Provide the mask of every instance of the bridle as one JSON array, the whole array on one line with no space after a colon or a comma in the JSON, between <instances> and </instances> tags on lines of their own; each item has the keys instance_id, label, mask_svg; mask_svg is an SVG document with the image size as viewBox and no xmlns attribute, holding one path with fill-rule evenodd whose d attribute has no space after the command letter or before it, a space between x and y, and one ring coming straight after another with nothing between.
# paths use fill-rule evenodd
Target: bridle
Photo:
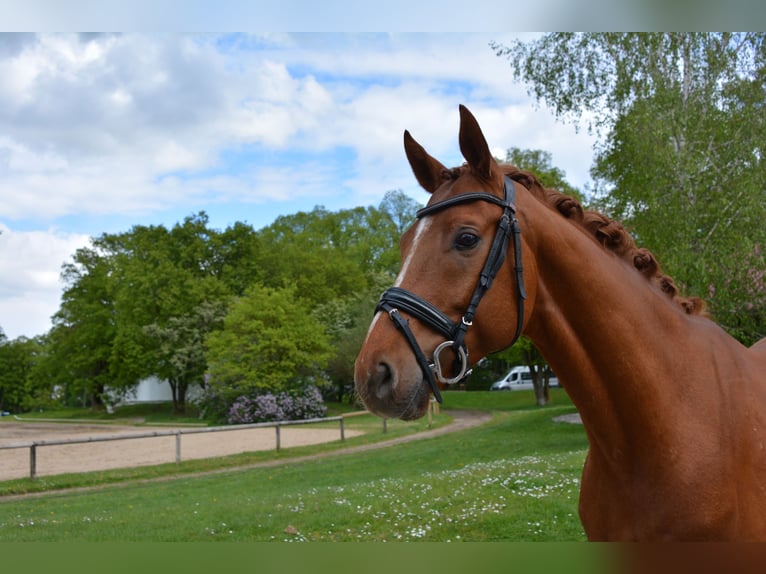
<instances>
[{"instance_id":1,"label":"bridle","mask_svg":"<svg viewBox=\"0 0 766 574\"><path fill-rule=\"evenodd\" d=\"M521 232L516 215L514 181L505 175L503 199L486 192L471 192L459 195L420 209L416 214L417 220L457 205L478 201L486 201L504 208L491 247L468 306L459 322L452 321L448 316L426 300L411 292L398 287L391 287L383 293L374 312L385 311L396 326L403 334L412 349L436 400L441 403L442 399L435 380L450 385L460 382L471 373L468 352L465 342L466 331L472 324L478 305L502 266L508 249L509 240L513 234L516 282L517 286L517 328L511 345L516 342L522 332L526 294L523 279ZM433 353L433 362L428 361L409 326L409 321L401 316L400 309L442 334L447 340L436 347ZM454 377L447 377L443 374L440 356L446 348L451 348L455 355Z\"/></svg>"}]
</instances>

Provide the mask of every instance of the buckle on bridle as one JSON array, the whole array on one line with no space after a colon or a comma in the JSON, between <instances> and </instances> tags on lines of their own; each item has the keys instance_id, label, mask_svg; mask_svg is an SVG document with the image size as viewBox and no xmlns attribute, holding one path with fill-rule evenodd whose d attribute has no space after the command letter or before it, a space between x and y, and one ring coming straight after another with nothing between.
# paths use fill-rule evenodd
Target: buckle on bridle
<instances>
[{"instance_id":1,"label":"buckle on bridle","mask_svg":"<svg viewBox=\"0 0 766 574\"><path fill-rule=\"evenodd\" d=\"M464 347L460 346L455 349L454 345L454 341L445 341L436 347L433 353L433 362L430 367L436 379L443 384L451 385L461 381L470 374L468 354ZM440 356L445 348L450 348L457 353L460 363L460 368L458 373L452 377L445 377L443 374Z\"/></svg>"}]
</instances>

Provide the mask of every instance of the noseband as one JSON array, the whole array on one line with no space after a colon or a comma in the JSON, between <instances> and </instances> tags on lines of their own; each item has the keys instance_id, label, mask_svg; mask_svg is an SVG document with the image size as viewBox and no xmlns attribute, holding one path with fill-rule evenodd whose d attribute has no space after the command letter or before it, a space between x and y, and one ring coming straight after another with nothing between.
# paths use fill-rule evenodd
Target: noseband
<instances>
[{"instance_id":1,"label":"noseband","mask_svg":"<svg viewBox=\"0 0 766 574\"><path fill-rule=\"evenodd\" d=\"M511 346L519 337L522 331L526 294L523 279L521 232L516 215L514 182L509 176L505 176L503 200L487 192L473 192L459 195L420 209L415 216L420 219L454 206L477 201L486 201L504 208L490 250L467 308L459 322L455 322L433 305L412 292L396 287L390 288L383 293L374 312L385 311L410 345L436 399L441 404L442 399L435 380L450 385L460 382L470 374L468 350L465 344L465 335L472 322L480 301L491 285L503 264L511 235L513 234L515 266L518 294L517 328ZM433 362L428 361L409 327L409 321L401 317L400 310L423 322L448 339L436 347L433 353ZM440 358L442 352L449 347L455 353L454 377L448 377L443 374Z\"/></svg>"}]
</instances>

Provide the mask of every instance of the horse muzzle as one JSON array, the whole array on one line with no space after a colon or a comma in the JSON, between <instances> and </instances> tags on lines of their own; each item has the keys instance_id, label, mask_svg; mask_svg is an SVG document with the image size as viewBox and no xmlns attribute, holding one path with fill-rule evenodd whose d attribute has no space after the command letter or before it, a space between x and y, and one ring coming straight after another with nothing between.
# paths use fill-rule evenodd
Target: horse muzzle
<instances>
[{"instance_id":1,"label":"horse muzzle","mask_svg":"<svg viewBox=\"0 0 766 574\"><path fill-rule=\"evenodd\" d=\"M392 357L380 356L375 358L360 354L355 365L355 389L368 410L381 417L408 420L419 418L426 413L430 399L429 386L424 383L422 370L419 365L413 363L411 354L405 361L395 361Z\"/></svg>"}]
</instances>

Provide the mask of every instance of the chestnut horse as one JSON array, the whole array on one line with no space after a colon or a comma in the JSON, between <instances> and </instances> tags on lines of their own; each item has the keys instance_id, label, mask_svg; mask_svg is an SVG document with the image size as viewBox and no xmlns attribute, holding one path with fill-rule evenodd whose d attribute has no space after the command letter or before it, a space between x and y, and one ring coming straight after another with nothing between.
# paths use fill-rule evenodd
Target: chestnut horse
<instances>
[{"instance_id":1,"label":"chestnut horse","mask_svg":"<svg viewBox=\"0 0 766 574\"><path fill-rule=\"evenodd\" d=\"M371 412L386 417L412 419L425 414L431 393L464 377L475 360L511 345L521 332L530 338L550 364L581 415L590 446L582 475L579 514L589 540L765 540L766 532L766 339L747 349L704 315L700 299L679 297L674 282L663 274L649 250L639 249L621 225L596 212L584 211L575 200L543 187L532 174L495 162L476 119L461 105L459 145L467 164L449 170L429 154L405 131L404 149L417 181L432 197L401 241L403 263L394 287L383 295L354 368L357 392Z\"/></svg>"}]
</instances>

